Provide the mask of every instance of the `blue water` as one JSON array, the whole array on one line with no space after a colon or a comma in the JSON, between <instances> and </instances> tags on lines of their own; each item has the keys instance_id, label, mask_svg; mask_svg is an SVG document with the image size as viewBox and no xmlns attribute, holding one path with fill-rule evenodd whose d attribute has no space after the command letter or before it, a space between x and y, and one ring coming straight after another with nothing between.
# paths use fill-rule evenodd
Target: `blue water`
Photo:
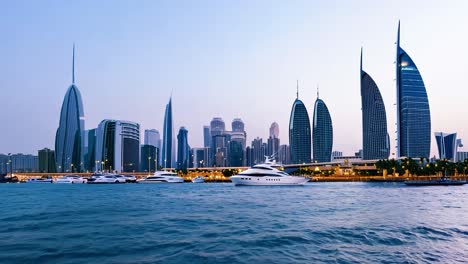
<instances>
[{"instance_id":1,"label":"blue water","mask_svg":"<svg viewBox=\"0 0 468 264\"><path fill-rule=\"evenodd\" d=\"M252 263L463 263L468 261L468 186L446 187L408 187L395 183L314 183L301 187L235 187L230 184L185 184L140 185L136 184L116 185L56 185L0 184L0 263Z\"/></svg>"}]
</instances>

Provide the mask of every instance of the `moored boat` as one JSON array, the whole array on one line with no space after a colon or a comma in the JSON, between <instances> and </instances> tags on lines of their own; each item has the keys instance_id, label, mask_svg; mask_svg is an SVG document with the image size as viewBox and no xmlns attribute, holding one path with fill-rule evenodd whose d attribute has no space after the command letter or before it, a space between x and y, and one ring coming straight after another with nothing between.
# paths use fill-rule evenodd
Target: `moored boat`
<instances>
[{"instance_id":1,"label":"moored boat","mask_svg":"<svg viewBox=\"0 0 468 264\"><path fill-rule=\"evenodd\" d=\"M141 179L136 182L141 183L183 183L184 179L181 177L177 176L177 174L173 172L163 171L156 171L154 175Z\"/></svg>"},{"instance_id":2,"label":"moored boat","mask_svg":"<svg viewBox=\"0 0 468 264\"><path fill-rule=\"evenodd\" d=\"M404 181L405 184L409 186L443 186L462 185L467 184L467 180L456 180L445 177L441 177L443 178L432 180L408 180Z\"/></svg>"},{"instance_id":3,"label":"moored boat","mask_svg":"<svg viewBox=\"0 0 468 264\"><path fill-rule=\"evenodd\" d=\"M205 182L205 178L202 176L198 176L194 178L191 180L193 183L203 183Z\"/></svg>"}]
</instances>

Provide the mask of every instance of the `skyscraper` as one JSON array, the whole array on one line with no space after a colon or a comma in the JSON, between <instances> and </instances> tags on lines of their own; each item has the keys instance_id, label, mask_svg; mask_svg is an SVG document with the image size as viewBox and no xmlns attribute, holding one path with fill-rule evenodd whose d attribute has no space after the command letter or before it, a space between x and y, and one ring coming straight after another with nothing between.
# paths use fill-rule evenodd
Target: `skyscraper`
<instances>
[{"instance_id":1,"label":"skyscraper","mask_svg":"<svg viewBox=\"0 0 468 264\"><path fill-rule=\"evenodd\" d=\"M239 118L235 118L232 122L232 131L235 132L244 132L245 130L244 131L244 126L245 126L243 121Z\"/></svg>"},{"instance_id":2,"label":"skyscraper","mask_svg":"<svg viewBox=\"0 0 468 264\"><path fill-rule=\"evenodd\" d=\"M172 159L175 155L174 137L173 133L174 129L173 129L172 106L172 96L166 106L164 122L163 137L161 156L160 165L161 163L163 168L172 168L173 162L176 162Z\"/></svg>"},{"instance_id":3,"label":"skyscraper","mask_svg":"<svg viewBox=\"0 0 468 264\"><path fill-rule=\"evenodd\" d=\"M72 83L65 95L61 110L59 125L56 134L55 142L56 160L56 167L59 172L76 171L81 171L82 159L82 141L81 137L84 130L84 120L85 122L82 98L77 86L75 84L74 64L75 58L75 48L73 45L72 76Z\"/></svg>"},{"instance_id":4,"label":"skyscraper","mask_svg":"<svg viewBox=\"0 0 468 264\"><path fill-rule=\"evenodd\" d=\"M311 159L311 137L310 122L307 110L304 104L298 97L300 95L297 91L297 97L293 104L290 117L289 128L289 135L291 162L293 164L309 163Z\"/></svg>"},{"instance_id":5,"label":"skyscraper","mask_svg":"<svg viewBox=\"0 0 468 264\"><path fill-rule=\"evenodd\" d=\"M158 152L157 154L158 148L152 145L147 145L145 144L140 146L140 171L145 172L149 172L157 170L157 162Z\"/></svg>"},{"instance_id":6,"label":"skyscraper","mask_svg":"<svg viewBox=\"0 0 468 264\"><path fill-rule=\"evenodd\" d=\"M329 111L324 101L319 98L319 95L317 91L317 98L314 106L312 139L313 145L313 162L331 162L331 157L333 142L333 131L332 122Z\"/></svg>"},{"instance_id":7,"label":"skyscraper","mask_svg":"<svg viewBox=\"0 0 468 264\"><path fill-rule=\"evenodd\" d=\"M431 122L428 98L423 80L417 67L410 57L400 46L400 22L398 28L396 47L396 79L397 101L397 157L410 157L414 158L425 157L429 157L430 153L431 135Z\"/></svg>"},{"instance_id":8,"label":"skyscraper","mask_svg":"<svg viewBox=\"0 0 468 264\"><path fill-rule=\"evenodd\" d=\"M211 137L218 135L221 135L225 130L225 124L221 117L214 117L210 123L210 129Z\"/></svg>"},{"instance_id":9,"label":"skyscraper","mask_svg":"<svg viewBox=\"0 0 468 264\"><path fill-rule=\"evenodd\" d=\"M275 122L273 122L270 127L269 133L269 137L274 138L279 138L279 125Z\"/></svg>"},{"instance_id":10,"label":"skyscraper","mask_svg":"<svg viewBox=\"0 0 468 264\"><path fill-rule=\"evenodd\" d=\"M457 149L460 144L461 144L457 139L457 133L451 133L451 134L440 132L436 132L435 135L436 140L440 159L447 159L452 161L455 162L457 157Z\"/></svg>"},{"instance_id":11,"label":"skyscraper","mask_svg":"<svg viewBox=\"0 0 468 264\"><path fill-rule=\"evenodd\" d=\"M177 149L178 147L177 156L177 169L179 169L186 170L189 166L190 152L190 148L188 144L188 131L185 127L181 127L179 130L177 137L177 143L178 141Z\"/></svg>"},{"instance_id":12,"label":"skyscraper","mask_svg":"<svg viewBox=\"0 0 468 264\"><path fill-rule=\"evenodd\" d=\"M210 143L211 141L210 126L204 126L203 129L204 145L205 148L209 148L211 144Z\"/></svg>"},{"instance_id":13,"label":"skyscraper","mask_svg":"<svg viewBox=\"0 0 468 264\"><path fill-rule=\"evenodd\" d=\"M388 159L390 150L389 143L389 137L387 127L387 121L385 107L381 94L378 87L372 78L362 69L362 49L361 47L360 70L360 78L362 111L363 141L363 159L367 160Z\"/></svg>"},{"instance_id":14,"label":"skyscraper","mask_svg":"<svg viewBox=\"0 0 468 264\"><path fill-rule=\"evenodd\" d=\"M267 141L268 148L267 151L266 155L271 156L275 156L275 158L278 158L278 154L280 145L279 132L279 125L275 122L273 122L270 127L269 132L269 137Z\"/></svg>"},{"instance_id":15,"label":"skyscraper","mask_svg":"<svg viewBox=\"0 0 468 264\"><path fill-rule=\"evenodd\" d=\"M84 136L82 137L83 143L83 162L84 164L83 169L86 171L95 171L97 170L96 165L96 160L95 156L96 148L96 129L91 129L89 130L85 130L84 132Z\"/></svg>"},{"instance_id":16,"label":"skyscraper","mask_svg":"<svg viewBox=\"0 0 468 264\"><path fill-rule=\"evenodd\" d=\"M155 129L146 129L144 133L144 144L147 145L151 145L159 149L160 147L161 142L160 135L159 131Z\"/></svg>"},{"instance_id":17,"label":"skyscraper","mask_svg":"<svg viewBox=\"0 0 468 264\"><path fill-rule=\"evenodd\" d=\"M96 161L101 164L95 164L102 170L124 172L132 172L138 170L140 159L140 127L138 123L116 120L102 120L96 131Z\"/></svg>"}]
</instances>

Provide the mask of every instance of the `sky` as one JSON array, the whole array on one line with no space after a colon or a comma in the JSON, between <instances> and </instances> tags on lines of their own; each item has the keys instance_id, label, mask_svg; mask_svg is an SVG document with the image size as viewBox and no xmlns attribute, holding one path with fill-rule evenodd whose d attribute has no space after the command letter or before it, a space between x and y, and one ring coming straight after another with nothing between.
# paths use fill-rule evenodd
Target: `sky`
<instances>
[{"instance_id":1,"label":"sky","mask_svg":"<svg viewBox=\"0 0 468 264\"><path fill-rule=\"evenodd\" d=\"M0 80L1 108L0 153L35 153L43 147L53 148L63 97L71 82L72 46L76 43L75 82L82 94L87 129L95 128L102 119L119 119L139 122L141 130L154 128L162 131L165 107L172 92L174 124L176 131L182 126L187 127L190 147L203 146L203 126L208 125L213 117L222 117L230 130L233 118L241 118L245 123L248 143L256 137L267 138L271 122L279 123L281 144L288 144L288 127L291 108L296 96L296 80L299 80L299 98L305 103L311 119L318 89L331 114L334 132L333 149L349 155L362 148L362 129L359 74L360 48L364 49L363 68L376 81L385 102L392 152L395 153L396 111L395 61L397 24L401 20L401 45L417 64L425 83L429 99L433 131L458 132L459 138L468 140L467 108L468 44L468 1L273 1L222 1L19 1L3 1L0 13ZM432 135L431 155L436 155L437 149Z\"/></svg>"}]
</instances>

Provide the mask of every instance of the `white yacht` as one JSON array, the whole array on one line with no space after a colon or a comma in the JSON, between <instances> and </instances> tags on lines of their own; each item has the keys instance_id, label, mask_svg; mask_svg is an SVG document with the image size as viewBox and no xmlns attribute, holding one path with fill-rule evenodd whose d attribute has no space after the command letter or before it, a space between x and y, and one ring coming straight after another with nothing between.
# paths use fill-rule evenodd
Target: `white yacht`
<instances>
[{"instance_id":1,"label":"white yacht","mask_svg":"<svg viewBox=\"0 0 468 264\"><path fill-rule=\"evenodd\" d=\"M156 171L154 175L141 179L136 182L141 183L183 183L184 179L181 177L177 176L177 173L165 171Z\"/></svg>"},{"instance_id":2,"label":"white yacht","mask_svg":"<svg viewBox=\"0 0 468 264\"><path fill-rule=\"evenodd\" d=\"M230 180L236 185L282 185L303 185L310 180L309 178L301 176L294 176L287 173L278 169L279 166L275 164L275 162L267 158L266 162L263 164L256 165L234 176L230 177Z\"/></svg>"},{"instance_id":3,"label":"white yacht","mask_svg":"<svg viewBox=\"0 0 468 264\"><path fill-rule=\"evenodd\" d=\"M26 181L26 183L53 183L53 179L50 177L46 177L48 178L31 178Z\"/></svg>"},{"instance_id":4,"label":"white yacht","mask_svg":"<svg viewBox=\"0 0 468 264\"><path fill-rule=\"evenodd\" d=\"M77 184L86 183L87 181L87 179L85 179L77 175L66 175L66 176L59 178L54 182L59 184L61 183L72 184Z\"/></svg>"},{"instance_id":5,"label":"white yacht","mask_svg":"<svg viewBox=\"0 0 468 264\"><path fill-rule=\"evenodd\" d=\"M198 176L194 178L191 180L193 183L203 183L205 182L205 178L202 176Z\"/></svg>"}]
</instances>

